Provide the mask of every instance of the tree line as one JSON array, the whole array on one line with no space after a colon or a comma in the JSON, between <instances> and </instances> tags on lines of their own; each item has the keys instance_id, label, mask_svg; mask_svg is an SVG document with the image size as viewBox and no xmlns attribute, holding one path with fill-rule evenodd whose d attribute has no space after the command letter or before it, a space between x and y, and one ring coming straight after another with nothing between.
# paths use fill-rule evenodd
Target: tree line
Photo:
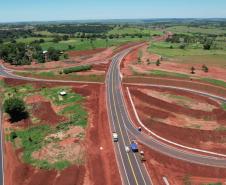
<instances>
[{"instance_id":1,"label":"tree line","mask_svg":"<svg viewBox=\"0 0 226 185\"><path fill-rule=\"evenodd\" d=\"M213 34L204 35L202 34L195 34L191 35L185 34L173 34L172 37L167 38L166 41L168 42L175 43L179 43L181 49L185 49L186 45L186 44L190 44L199 43L203 45L203 49L207 50L211 49L212 46L217 36Z\"/></svg>"},{"instance_id":2,"label":"tree line","mask_svg":"<svg viewBox=\"0 0 226 185\"><path fill-rule=\"evenodd\" d=\"M59 24L61 25L41 25L37 26L37 30L40 31L47 31L53 33L71 34L74 34L79 32L82 33L105 33L111 30L112 28L111 26L107 25L101 25L103 24L97 25L91 25L93 24L85 25L73 25L69 24L63 25Z\"/></svg>"},{"instance_id":3,"label":"tree line","mask_svg":"<svg viewBox=\"0 0 226 185\"><path fill-rule=\"evenodd\" d=\"M4 44L0 45L0 59L2 59L6 62L11 64L12 65L29 65L33 61L40 63L44 63L45 62L54 60L55 61L59 60L61 55L60 51L53 48L49 48L47 53L44 53L40 45L37 44L27 45L24 43L6 43L8 44Z\"/></svg>"}]
</instances>

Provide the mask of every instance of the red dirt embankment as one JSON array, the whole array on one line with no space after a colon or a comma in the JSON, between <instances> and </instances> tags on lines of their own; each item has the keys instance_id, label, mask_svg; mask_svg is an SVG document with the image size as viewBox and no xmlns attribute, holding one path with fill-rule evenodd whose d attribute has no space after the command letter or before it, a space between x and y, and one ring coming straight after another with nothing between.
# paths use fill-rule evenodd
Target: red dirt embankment
<instances>
[{"instance_id":1,"label":"red dirt embankment","mask_svg":"<svg viewBox=\"0 0 226 185\"><path fill-rule=\"evenodd\" d=\"M89 124L86 133L84 144L86 150L85 155L85 164L80 166L74 165L62 171L48 170L37 169L21 162L21 150L15 150L10 142L5 141L4 144L5 152L4 156L5 170L5 185L14 185L15 183L18 185L90 185L98 185L102 184L117 185L121 184L120 176L118 170L110 134L107 113L105 107L105 90L103 85L89 84L89 85L69 83L73 88L76 93L79 93L86 97L85 107L87 108L89 116L88 122ZM67 85L64 83L53 83L31 82L36 88L47 87L54 87L58 85ZM28 82L22 80L6 79L6 83L12 85L18 85L27 84ZM47 118L47 114L38 114L39 117ZM4 128L9 127L9 123L4 122ZM49 113L43 106L45 113ZM99 150L101 146L103 150ZM35 102L30 100L32 103Z\"/></svg>"},{"instance_id":2,"label":"red dirt embankment","mask_svg":"<svg viewBox=\"0 0 226 185\"><path fill-rule=\"evenodd\" d=\"M75 51L69 51L67 52L70 57L83 57L88 56L101 52L105 50L107 48L96 48L98 49L89 50Z\"/></svg>"},{"instance_id":3,"label":"red dirt embankment","mask_svg":"<svg viewBox=\"0 0 226 185\"><path fill-rule=\"evenodd\" d=\"M169 103L160 99L147 95L144 93L140 91L135 89L132 89L130 90L133 95L142 101L154 106L159 107L161 107L168 112L174 112L178 114L188 115L189 116L197 118L201 118L206 119L204 118L212 116L216 117L217 120L221 121L222 126L223 125L226 124L226 119L223 118L226 118L226 111L225 111L218 106L218 109L214 109L212 112L199 110L195 110L178 105L174 103ZM154 113L153 116L155 115Z\"/></svg>"},{"instance_id":4,"label":"red dirt embankment","mask_svg":"<svg viewBox=\"0 0 226 185\"><path fill-rule=\"evenodd\" d=\"M189 184L196 185L214 183L221 182L223 185L226 181L226 169L205 166L194 164L173 158L164 155L154 151L142 145L139 148L146 152L145 153L145 157L146 161L145 164L153 181L154 184L163 185L165 185L162 178L166 177L170 184L175 185L184 185L186 181L191 183Z\"/></svg>"},{"instance_id":5,"label":"red dirt embankment","mask_svg":"<svg viewBox=\"0 0 226 185\"><path fill-rule=\"evenodd\" d=\"M105 94L105 90L104 86L100 86L96 88L92 88L93 96L93 100L88 106L91 111L89 117L91 116L92 121L91 121L88 129L89 131L87 135L87 145L86 143L87 151L87 163L86 167L88 170L89 180L87 180L87 184L99 185L104 184L113 185L117 185L121 184L121 182L115 157L113 147L109 130L109 126L107 113L106 106Z\"/></svg>"},{"instance_id":6,"label":"red dirt embankment","mask_svg":"<svg viewBox=\"0 0 226 185\"><path fill-rule=\"evenodd\" d=\"M37 102L39 103L34 103L30 105L34 108L32 108L32 114L36 117L41 120L42 123L46 123L52 125L54 125L60 122L66 121L67 120L64 116L60 116L56 114L56 113L53 109L50 102Z\"/></svg>"},{"instance_id":7,"label":"red dirt embankment","mask_svg":"<svg viewBox=\"0 0 226 185\"><path fill-rule=\"evenodd\" d=\"M136 108L138 112L139 117L144 125L158 135L164 138L169 140L183 145L202 149L221 153L225 153L226 149L224 144L225 140L226 131L220 130L207 130L190 128L182 125L185 124L178 119L178 115L183 115L187 120L187 117L191 120L187 123L191 124L189 125L198 124L195 118L195 122L193 119L195 117L203 119L203 122L199 124L204 124L204 128L208 127L208 121L205 121L207 118L212 120L217 125L217 128L224 126L226 119L226 111L223 111L219 105L216 108L209 112L197 110L190 109L188 106L187 108L174 104L176 103L169 103L160 99L154 98L138 90L139 88L130 86L130 91ZM216 105L217 103L212 100L202 96L193 94L193 98L195 97L198 102L200 96L200 100L204 101L206 98L206 102ZM133 115L134 113L132 109L133 108L129 108L130 114L133 120L137 123L136 119ZM168 118L174 120L173 125L168 123L167 122ZM132 107L128 99L127 94L126 96L128 107ZM179 92L182 96L182 91L174 90L174 92ZM187 93L183 94L186 95Z\"/></svg>"},{"instance_id":8,"label":"red dirt embankment","mask_svg":"<svg viewBox=\"0 0 226 185\"><path fill-rule=\"evenodd\" d=\"M226 98L226 89L222 87L217 86L207 83L196 80L182 80L167 78L149 77L140 77L137 76L133 77L127 77L123 78L123 82L126 83L148 84L164 85L187 88L189 89L193 89L199 91L205 92L216 95L221 96Z\"/></svg>"}]
</instances>

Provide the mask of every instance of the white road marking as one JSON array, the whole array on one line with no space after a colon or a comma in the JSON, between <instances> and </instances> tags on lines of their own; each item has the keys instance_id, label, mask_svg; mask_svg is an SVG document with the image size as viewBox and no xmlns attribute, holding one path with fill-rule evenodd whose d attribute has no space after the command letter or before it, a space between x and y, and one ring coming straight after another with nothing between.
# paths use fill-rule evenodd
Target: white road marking
<instances>
[{"instance_id":1,"label":"white road marking","mask_svg":"<svg viewBox=\"0 0 226 185\"><path fill-rule=\"evenodd\" d=\"M200 152L204 153L218 156L222 157L226 157L226 155L224 154L217 153L208 151L195 148L185 146L171 141L164 138L163 138L147 128L141 121L138 115L134 104L128 87L127 86L127 90L129 98L130 101L134 112L137 120L142 127L148 132L159 139L166 142L176 146L190 150L197 151L195 152Z\"/></svg>"}]
</instances>

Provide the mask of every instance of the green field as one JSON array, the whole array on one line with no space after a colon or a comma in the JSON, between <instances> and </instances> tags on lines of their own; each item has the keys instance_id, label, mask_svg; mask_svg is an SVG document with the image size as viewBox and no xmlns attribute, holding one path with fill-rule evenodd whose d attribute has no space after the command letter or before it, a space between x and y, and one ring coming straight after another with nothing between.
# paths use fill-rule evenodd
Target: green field
<instances>
[{"instance_id":1,"label":"green field","mask_svg":"<svg viewBox=\"0 0 226 185\"><path fill-rule=\"evenodd\" d=\"M174 33L181 33L185 34L188 33L186 34L195 33L210 34L215 34L217 35L222 34L226 34L226 30L221 29L217 28L203 28L197 27L181 26L172 26L174 27L170 27L165 30L170 31Z\"/></svg>"},{"instance_id":2,"label":"green field","mask_svg":"<svg viewBox=\"0 0 226 185\"><path fill-rule=\"evenodd\" d=\"M91 40L83 40L83 41L80 39L71 39L67 41L60 41L59 43L49 42L42 43L41 46L43 49L44 50L48 50L48 48L53 47L56 49L60 50L88 50L98 48L105 48L113 46L118 46L129 42L142 41L148 39L146 38L135 38L125 37L127 38L111 39L107 39L109 40L103 39L97 39L91 42L89 41ZM70 44L73 48L72 49L68 49Z\"/></svg>"},{"instance_id":3,"label":"green field","mask_svg":"<svg viewBox=\"0 0 226 185\"><path fill-rule=\"evenodd\" d=\"M158 54L164 57L165 58L171 58L175 59L174 62L181 62L193 64L204 64L208 65L212 64L221 66L226 67L226 50L204 50L200 44L192 44L188 45L185 49L181 49L179 48L179 44L174 44L166 42L157 42L153 43L150 43L148 50L150 52Z\"/></svg>"},{"instance_id":4,"label":"green field","mask_svg":"<svg viewBox=\"0 0 226 185\"><path fill-rule=\"evenodd\" d=\"M154 43L150 43L149 50L151 52L153 52L161 55L167 57L172 57L191 56L195 56L202 55L200 56L207 55L226 55L226 50L204 50L201 45L197 44L189 45L184 49L180 49L179 46L179 44L174 44L166 42L156 42ZM172 46L174 48L169 48Z\"/></svg>"},{"instance_id":5,"label":"green field","mask_svg":"<svg viewBox=\"0 0 226 185\"><path fill-rule=\"evenodd\" d=\"M150 73L151 75L163 77L173 77L178 78L189 79L190 77L190 76L185 74L179 73L170 72L159 70L152 70Z\"/></svg>"},{"instance_id":6,"label":"green field","mask_svg":"<svg viewBox=\"0 0 226 185\"><path fill-rule=\"evenodd\" d=\"M51 134L63 133L67 133L65 132L74 126L79 126L85 128L87 125L87 113L82 104L84 99L81 95L74 93L70 87L41 88L38 92L32 85L28 84L29 85L24 85L11 87L5 85L4 99L13 96L18 96L21 98L36 94L40 94L50 101L53 105L63 105L64 109L56 114L62 115L68 118L68 121L59 123L55 126L50 126L47 124L43 124L37 125L37 122L33 123L27 128L19 129L15 128L10 130L10 132L6 135L6 139L12 142L15 148L23 148L22 159L24 162L32 165L39 168L48 170L52 169L61 170L66 168L72 164L68 161L58 157L56 162L52 163L46 160L42 160L36 159L32 156L33 152L40 150L44 147L49 144L53 144L54 147L59 147L60 138L53 138ZM41 120L34 119L31 111L31 105L27 106L27 107L31 120ZM67 91L67 95L59 99L59 92L63 90ZM65 137L70 137L70 135L65 135ZM80 135L73 137L82 137Z\"/></svg>"},{"instance_id":7,"label":"green field","mask_svg":"<svg viewBox=\"0 0 226 185\"><path fill-rule=\"evenodd\" d=\"M146 34L150 35L150 36L155 34L160 35L164 34L163 33L162 31L150 29L145 28L133 27L115 27L114 29L108 32L108 35L113 34L113 35L116 34L122 35L125 34Z\"/></svg>"},{"instance_id":8,"label":"green field","mask_svg":"<svg viewBox=\"0 0 226 185\"><path fill-rule=\"evenodd\" d=\"M75 73L67 74L58 74L51 71L47 72L16 72L17 75L28 77L31 77L45 79L62 80L62 79L65 80L82 81L93 82L104 82L105 78L105 76L103 75L97 75L93 74L89 75L78 75Z\"/></svg>"},{"instance_id":9,"label":"green field","mask_svg":"<svg viewBox=\"0 0 226 185\"><path fill-rule=\"evenodd\" d=\"M21 42L29 44L30 43L36 40L38 40L42 39L48 42L49 41L53 40L52 39L51 37L29 37L27 38L22 38L16 39L17 42Z\"/></svg>"}]
</instances>

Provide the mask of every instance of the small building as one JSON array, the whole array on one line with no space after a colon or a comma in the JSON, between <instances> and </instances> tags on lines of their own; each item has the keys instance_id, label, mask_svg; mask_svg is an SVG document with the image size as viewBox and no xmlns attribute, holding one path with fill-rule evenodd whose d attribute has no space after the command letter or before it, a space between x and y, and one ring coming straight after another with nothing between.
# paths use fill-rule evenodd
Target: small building
<instances>
[{"instance_id":1,"label":"small building","mask_svg":"<svg viewBox=\"0 0 226 185\"><path fill-rule=\"evenodd\" d=\"M63 96L67 95L66 91L62 91L59 93L62 97Z\"/></svg>"},{"instance_id":2,"label":"small building","mask_svg":"<svg viewBox=\"0 0 226 185\"><path fill-rule=\"evenodd\" d=\"M48 52L49 51L45 50L44 49L43 54L47 54Z\"/></svg>"}]
</instances>

